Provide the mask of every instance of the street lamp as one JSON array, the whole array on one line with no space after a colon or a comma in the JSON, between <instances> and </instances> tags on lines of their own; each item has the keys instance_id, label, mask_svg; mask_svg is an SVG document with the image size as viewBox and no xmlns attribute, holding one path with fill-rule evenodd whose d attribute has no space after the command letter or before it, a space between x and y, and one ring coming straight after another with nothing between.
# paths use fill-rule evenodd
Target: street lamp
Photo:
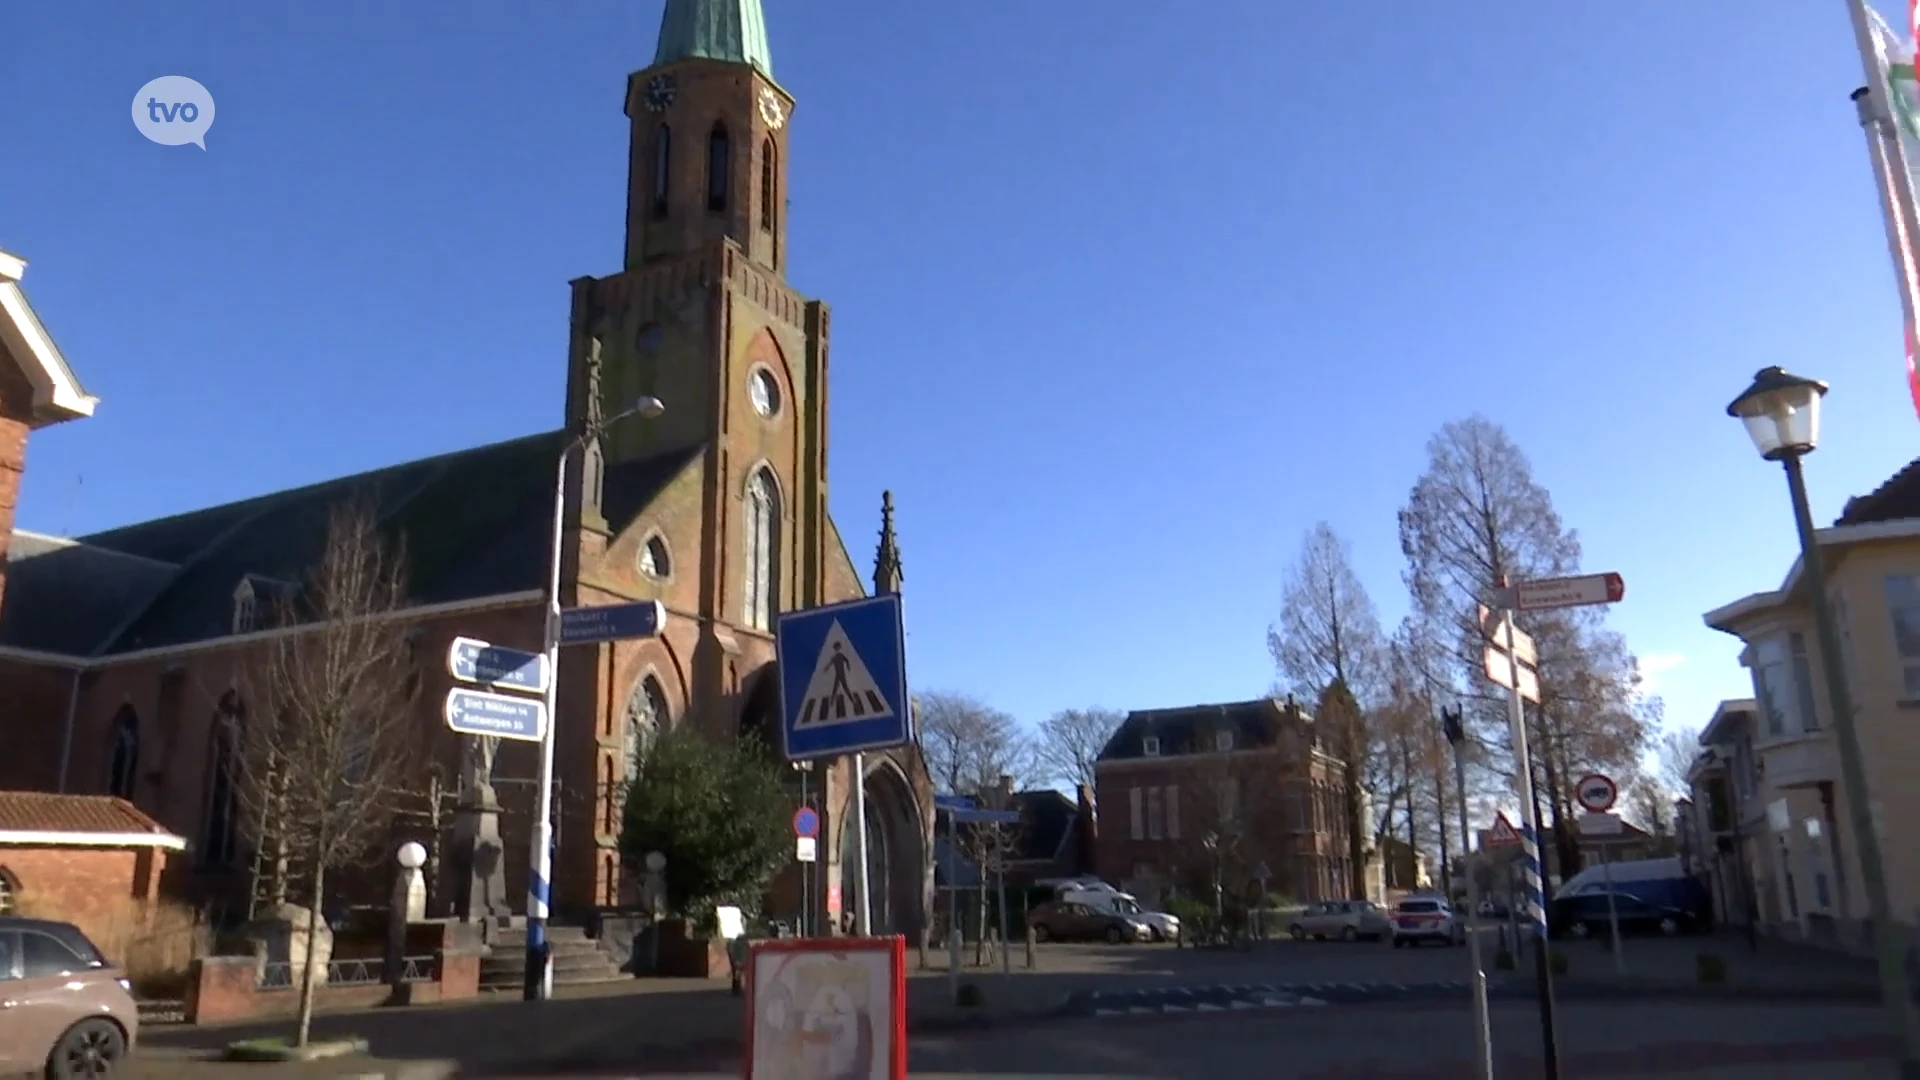
<instances>
[{"instance_id":1,"label":"street lamp","mask_svg":"<svg viewBox=\"0 0 1920 1080\"><path fill-rule=\"evenodd\" d=\"M559 455L554 497L543 652L548 675L544 698L547 721L540 747L538 779L530 853L524 992L525 1000L544 1000L551 997L553 976L546 936L551 887L552 851L552 791L555 744L557 668L561 614L560 592L568 462L572 453L589 439L598 437L615 422L634 416L654 420L665 412L665 404L657 397L642 395L625 408L587 427L563 446Z\"/></svg>"},{"instance_id":2,"label":"street lamp","mask_svg":"<svg viewBox=\"0 0 1920 1080\"><path fill-rule=\"evenodd\" d=\"M1920 1080L1920 1036L1917 1032L1901 939L1896 931L1880 845L1874 821L1851 694L1846 675L1803 476L1801 458L1818 446L1820 401L1829 388L1825 383L1792 375L1776 365L1758 371L1752 384L1727 407L1727 414L1740 419L1763 459L1781 462L1785 470L1800 543L1803 573L1809 591L1849 812L1867 894L1883 1002L1900 1049L1902 1078Z\"/></svg>"}]
</instances>

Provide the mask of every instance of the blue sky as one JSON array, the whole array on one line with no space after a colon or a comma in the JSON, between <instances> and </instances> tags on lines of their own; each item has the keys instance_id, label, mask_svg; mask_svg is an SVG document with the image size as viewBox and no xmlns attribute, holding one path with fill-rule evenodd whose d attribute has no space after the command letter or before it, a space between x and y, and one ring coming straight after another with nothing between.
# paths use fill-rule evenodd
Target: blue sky
<instances>
[{"instance_id":1,"label":"blue sky","mask_svg":"<svg viewBox=\"0 0 1920 1080\"><path fill-rule=\"evenodd\" d=\"M858 563L870 564L881 488L897 492L916 683L972 691L1030 721L1068 706L1149 707L1252 696L1273 679L1264 639L1303 530L1324 518L1346 535L1390 625L1404 608L1394 516L1441 421L1480 411L1509 427L1585 543L1589 570L1621 570L1629 589L1613 620L1653 670L1674 722L1698 726L1719 697L1746 693L1732 641L1702 627L1700 612L1780 581L1794 548L1783 483L1721 411L1757 368L1776 362L1832 381L1827 441L1808 467L1822 520L1916 455L1895 296L1863 141L1847 95L1862 79L1842 3L1311 4L1054 0L1044 4L903 4L887 0L767 0L776 77L799 99L792 133L790 279L835 306L832 507ZM626 172L625 75L651 61L659 2L373 4L24 5L6 12L0 247L30 259L27 291L101 406L97 418L34 439L20 526L74 534L556 426L560 420L569 278L618 270ZM201 80L219 104L206 149L152 145L132 128L128 103L146 80L172 73Z\"/></svg>"}]
</instances>

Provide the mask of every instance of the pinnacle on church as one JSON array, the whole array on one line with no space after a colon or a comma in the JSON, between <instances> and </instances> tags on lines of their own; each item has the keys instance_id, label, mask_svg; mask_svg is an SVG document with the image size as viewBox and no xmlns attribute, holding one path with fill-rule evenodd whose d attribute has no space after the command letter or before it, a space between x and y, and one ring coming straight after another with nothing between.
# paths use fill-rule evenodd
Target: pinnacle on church
<instances>
[{"instance_id":1,"label":"pinnacle on church","mask_svg":"<svg viewBox=\"0 0 1920 1080\"><path fill-rule=\"evenodd\" d=\"M892 491L884 491L882 502L882 522L873 578L875 594L899 594L903 581L902 563L894 527Z\"/></svg>"},{"instance_id":2,"label":"pinnacle on church","mask_svg":"<svg viewBox=\"0 0 1920 1080\"><path fill-rule=\"evenodd\" d=\"M771 59L765 18L760 0L666 0L654 61L656 66L694 57L748 64L771 79Z\"/></svg>"}]
</instances>

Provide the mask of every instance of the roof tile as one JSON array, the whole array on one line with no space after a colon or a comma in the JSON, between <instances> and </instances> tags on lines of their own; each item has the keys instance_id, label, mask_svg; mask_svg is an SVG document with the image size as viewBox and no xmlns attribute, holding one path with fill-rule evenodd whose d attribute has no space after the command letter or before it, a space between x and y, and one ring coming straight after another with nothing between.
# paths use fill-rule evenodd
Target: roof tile
<instances>
[{"instance_id":1,"label":"roof tile","mask_svg":"<svg viewBox=\"0 0 1920 1080\"><path fill-rule=\"evenodd\" d=\"M169 834L165 828L124 799L107 796L79 795L21 791L0 791L0 831L89 833L112 834L136 833Z\"/></svg>"}]
</instances>

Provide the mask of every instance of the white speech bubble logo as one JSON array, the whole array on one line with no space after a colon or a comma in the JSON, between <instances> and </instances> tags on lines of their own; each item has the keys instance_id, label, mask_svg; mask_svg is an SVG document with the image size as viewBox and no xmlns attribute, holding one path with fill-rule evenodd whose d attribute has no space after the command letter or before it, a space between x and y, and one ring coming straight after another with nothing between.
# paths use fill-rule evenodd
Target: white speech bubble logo
<instances>
[{"instance_id":1,"label":"white speech bubble logo","mask_svg":"<svg viewBox=\"0 0 1920 1080\"><path fill-rule=\"evenodd\" d=\"M165 76L150 81L140 89L132 103L131 115L136 128L150 141L167 146L196 145L205 150L205 135L215 119L215 103L206 88L194 79L183 76Z\"/></svg>"}]
</instances>

